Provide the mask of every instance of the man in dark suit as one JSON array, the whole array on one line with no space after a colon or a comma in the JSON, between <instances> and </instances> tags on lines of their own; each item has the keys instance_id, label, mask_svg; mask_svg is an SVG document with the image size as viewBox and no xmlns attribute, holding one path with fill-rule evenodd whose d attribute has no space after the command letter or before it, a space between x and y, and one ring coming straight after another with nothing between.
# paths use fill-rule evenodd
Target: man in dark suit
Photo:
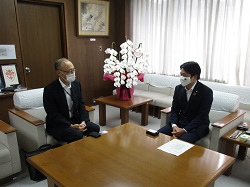
<instances>
[{"instance_id":1,"label":"man in dark suit","mask_svg":"<svg viewBox=\"0 0 250 187\"><path fill-rule=\"evenodd\" d=\"M45 87L43 97L44 107L47 114L46 119L46 131L51 135L57 140L67 142L72 142L81 139L84 135L88 135L92 131L99 132L100 128L97 124L92 123L89 119L88 113L85 109L85 105L84 101L82 97L81 85L79 81L75 80L75 69L73 64L66 58L63 58L56 61L55 65L55 69L57 74L59 78L54 81Z\"/></svg>"},{"instance_id":2,"label":"man in dark suit","mask_svg":"<svg viewBox=\"0 0 250 187\"><path fill-rule=\"evenodd\" d=\"M208 115L210 111L213 99L213 93L211 89L198 81L200 77L201 70L199 64L195 62L191 61L185 63L180 66L180 80L181 84L176 86L173 98L169 123L157 131L172 136L191 143L194 143L200 139L208 134L209 130L209 123L210 123Z\"/></svg>"}]
</instances>

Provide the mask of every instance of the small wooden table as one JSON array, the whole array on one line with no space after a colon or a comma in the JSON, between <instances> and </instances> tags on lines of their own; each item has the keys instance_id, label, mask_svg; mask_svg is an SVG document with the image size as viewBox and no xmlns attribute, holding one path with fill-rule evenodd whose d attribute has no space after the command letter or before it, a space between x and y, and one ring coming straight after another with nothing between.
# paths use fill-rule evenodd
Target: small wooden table
<instances>
[{"instance_id":1,"label":"small wooden table","mask_svg":"<svg viewBox=\"0 0 250 187\"><path fill-rule=\"evenodd\" d=\"M213 186L215 180L228 168L234 163L234 158L196 145L179 156L175 156L162 151L156 148L173 139L171 137L160 133L156 138L146 134L146 129L138 125L127 123L108 130L108 133L103 135L97 139L90 137L56 148L35 156L28 158L28 162L44 174L47 178L49 187L55 186L62 187L68 186L72 187L87 186L109 187L126 186L155 186L160 187L173 186L177 187L190 186Z\"/></svg>"},{"instance_id":2,"label":"small wooden table","mask_svg":"<svg viewBox=\"0 0 250 187\"><path fill-rule=\"evenodd\" d=\"M237 130L236 127L229 131L224 135L222 136L222 140L225 141L225 154L231 156L231 157L235 157L236 146L239 145L239 149L237 157L239 159L244 160L246 156L247 152L247 148L249 148L250 146L250 144L247 143L239 140L240 135L237 139L230 138L231 135ZM231 174L232 168L231 166L224 174L228 176ZM248 127L250 127L250 122L243 122L248 124ZM241 123L243 123L242 121Z\"/></svg>"},{"instance_id":3,"label":"small wooden table","mask_svg":"<svg viewBox=\"0 0 250 187\"><path fill-rule=\"evenodd\" d=\"M118 95L111 95L113 96L101 97L94 100L99 104L99 123L101 126L105 126L106 124L106 105L109 105L115 107L120 108L121 125L122 124L129 122L129 110L133 108L138 106L142 106L142 109L141 114L142 112L141 119L141 125L145 125L144 126L148 124L149 102L153 101L152 99L144 98L145 97L134 96L130 99L132 100L124 101L120 100L117 96Z\"/></svg>"}]
</instances>

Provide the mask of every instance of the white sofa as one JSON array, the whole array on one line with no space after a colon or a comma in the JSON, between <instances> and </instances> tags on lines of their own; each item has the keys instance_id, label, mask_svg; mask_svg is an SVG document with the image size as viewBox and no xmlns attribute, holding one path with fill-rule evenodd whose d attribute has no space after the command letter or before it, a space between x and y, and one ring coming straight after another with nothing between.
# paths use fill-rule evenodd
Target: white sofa
<instances>
[{"instance_id":1,"label":"white sofa","mask_svg":"<svg viewBox=\"0 0 250 187\"><path fill-rule=\"evenodd\" d=\"M10 124L17 129L17 134L18 144L21 148L27 152L33 151L34 150L45 144L50 144L52 145L61 144L61 142L58 142L46 133L46 125L45 121L46 113L43 106L43 87L38 89L34 89L15 93L13 97L15 108L8 110ZM86 106L86 109L89 113L89 117L91 121L94 121L94 108Z\"/></svg>"},{"instance_id":2,"label":"white sofa","mask_svg":"<svg viewBox=\"0 0 250 187\"><path fill-rule=\"evenodd\" d=\"M15 175L21 171L21 165L19 151L17 141L16 133L16 129L7 124L0 120L0 185L10 180L15 179Z\"/></svg>"},{"instance_id":3,"label":"white sofa","mask_svg":"<svg viewBox=\"0 0 250 187\"><path fill-rule=\"evenodd\" d=\"M195 143L198 145L217 151L223 152L224 148L224 146L220 141L220 137L222 136L230 130L238 125L238 124L243 122L244 118L245 111L237 109L239 108L239 96L234 94L227 93L223 92L215 91L213 93L213 101L211 109L209 114L210 124L209 128L210 128L209 134L197 142ZM168 123L168 120L170 115L171 107L164 109L161 112L161 127L162 127Z\"/></svg>"},{"instance_id":4,"label":"white sofa","mask_svg":"<svg viewBox=\"0 0 250 187\"><path fill-rule=\"evenodd\" d=\"M136 86L135 85L135 90L134 95L138 96L142 96L153 99L153 100L150 104L154 106L157 106L162 108L166 108L171 106L175 87L176 85L180 84L179 77L170 76L153 74L145 74L144 78L144 82L140 83ZM250 121L250 87L241 86L224 84L220 83L205 81L200 81L209 87L214 91L226 92L227 93L235 94L239 96L239 109L245 110L246 112L244 119L246 121Z\"/></svg>"}]
</instances>

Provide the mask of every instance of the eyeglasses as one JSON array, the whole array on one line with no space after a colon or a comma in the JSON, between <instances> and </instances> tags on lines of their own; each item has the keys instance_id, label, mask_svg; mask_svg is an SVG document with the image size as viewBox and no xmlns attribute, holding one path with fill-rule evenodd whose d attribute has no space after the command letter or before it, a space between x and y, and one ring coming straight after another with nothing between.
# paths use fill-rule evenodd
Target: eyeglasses
<instances>
[{"instance_id":1,"label":"eyeglasses","mask_svg":"<svg viewBox=\"0 0 250 187\"><path fill-rule=\"evenodd\" d=\"M75 73L76 69L68 70L69 71L60 70L60 69L58 70L66 73L69 74Z\"/></svg>"}]
</instances>

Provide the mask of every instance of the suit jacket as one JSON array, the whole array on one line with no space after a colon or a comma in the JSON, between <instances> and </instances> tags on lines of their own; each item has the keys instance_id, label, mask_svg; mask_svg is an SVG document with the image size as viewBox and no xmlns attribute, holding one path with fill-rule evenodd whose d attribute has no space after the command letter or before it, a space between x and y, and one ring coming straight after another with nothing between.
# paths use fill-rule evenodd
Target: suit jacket
<instances>
[{"instance_id":1,"label":"suit jacket","mask_svg":"<svg viewBox=\"0 0 250 187\"><path fill-rule=\"evenodd\" d=\"M46 119L46 128L47 132L57 139L60 139L61 132L66 128L70 127L71 124L69 115L69 111L65 94L64 90L59 81L59 78L48 85L44 88L43 101L45 110L47 114ZM83 121L87 122L89 121L89 117L88 113L85 109L85 103L82 97L81 85L79 81L75 81L71 83L71 95L73 103L73 118L77 123L81 123Z\"/></svg>"},{"instance_id":2,"label":"suit jacket","mask_svg":"<svg viewBox=\"0 0 250 187\"><path fill-rule=\"evenodd\" d=\"M187 101L187 97L185 88L181 85L176 86L175 91L173 98L172 106L171 111L170 120L169 120L171 124L176 124L180 127L184 128L188 132L195 130L196 130L199 136L201 137L205 136L207 131L203 133L204 129L205 128L199 128L199 127L204 125L208 127L210 122L209 119L209 114L211 107L213 99L213 93L211 89L198 81L197 82L190 97L189 101Z\"/></svg>"}]
</instances>

